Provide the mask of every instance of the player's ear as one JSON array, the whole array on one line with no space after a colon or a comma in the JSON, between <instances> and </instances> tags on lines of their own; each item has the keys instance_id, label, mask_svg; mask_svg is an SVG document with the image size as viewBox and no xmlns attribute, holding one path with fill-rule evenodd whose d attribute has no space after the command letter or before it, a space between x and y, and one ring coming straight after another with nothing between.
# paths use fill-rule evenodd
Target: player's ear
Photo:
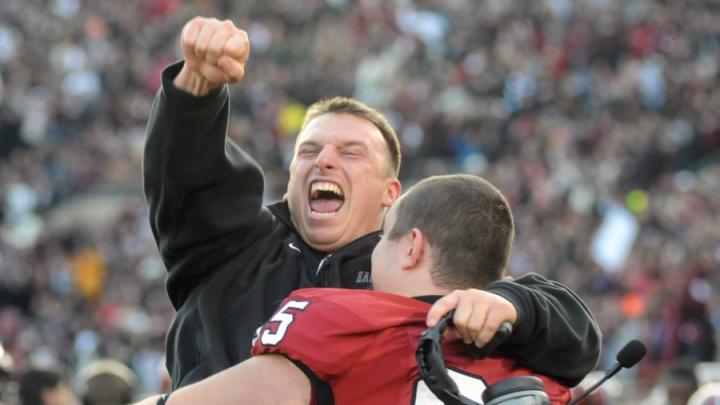
<instances>
[{"instance_id":1,"label":"player's ear","mask_svg":"<svg viewBox=\"0 0 720 405\"><path fill-rule=\"evenodd\" d=\"M412 228L404 238L406 238L406 251L404 256L402 265L403 269L410 270L416 268L421 261L423 257L427 240L426 236L419 228Z\"/></svg>"}]
</instances>

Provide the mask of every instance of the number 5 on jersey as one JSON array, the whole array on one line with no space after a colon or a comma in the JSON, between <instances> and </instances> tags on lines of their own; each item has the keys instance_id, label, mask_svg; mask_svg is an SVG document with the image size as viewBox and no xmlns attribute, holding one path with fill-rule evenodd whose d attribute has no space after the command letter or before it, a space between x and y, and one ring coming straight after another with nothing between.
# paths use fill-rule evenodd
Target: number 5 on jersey
<instances>
[{"instance_id":1,"label":"number 5 on jersey","mask_svg":"<svg viewBox=\"0 0 720 405\"><path fill-rule=\"evenodd\" d=\"M287 311L292 310L303 310L311 303L308 301L298 301L290 300L278 311L273 316L266 324L278 324L274 332L266 327L264 327L260 335L260 340L263 345L274 346L280 343L283 339L289 327L295 319L295 315Z\"/></svg>"}]
</instances>

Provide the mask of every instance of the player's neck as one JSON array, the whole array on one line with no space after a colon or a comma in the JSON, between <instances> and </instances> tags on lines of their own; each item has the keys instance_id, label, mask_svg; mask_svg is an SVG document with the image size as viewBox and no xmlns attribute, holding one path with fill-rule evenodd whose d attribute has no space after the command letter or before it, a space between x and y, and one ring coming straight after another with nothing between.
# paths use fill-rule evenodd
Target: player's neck
<instances>
[{"instance_id":1,"label":"player's neck","mask_svg":"<svg viewBox=\"0 0 720 405\"><path fill-rule=\"evenodd\" d=\"M445 288L440 287L434 284L428 273L427 277L408 277L400 283L393 292L400 295L411 297L433 295L445 295L452 291Z\"/></svg>"}]
</instances>

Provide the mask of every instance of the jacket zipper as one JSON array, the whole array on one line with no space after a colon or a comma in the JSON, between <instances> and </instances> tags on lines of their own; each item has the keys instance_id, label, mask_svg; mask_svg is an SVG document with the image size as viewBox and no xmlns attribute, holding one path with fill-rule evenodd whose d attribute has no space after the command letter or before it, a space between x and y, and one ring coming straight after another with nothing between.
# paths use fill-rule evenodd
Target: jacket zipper
<instances>
[{"instance_id":1,"label":"jacket zipper","mask_svg":"<svg viewBox=\"0 0 720 405\"><path fill-rule=\"evenodd\" d=\"M323 258L319 263L317 268L315 274L316 279L328 264L332 254L329 254ZM321 286L323 287L327 287L329 275L327 271L323 273Z\"/></svg>"}]
</instances>

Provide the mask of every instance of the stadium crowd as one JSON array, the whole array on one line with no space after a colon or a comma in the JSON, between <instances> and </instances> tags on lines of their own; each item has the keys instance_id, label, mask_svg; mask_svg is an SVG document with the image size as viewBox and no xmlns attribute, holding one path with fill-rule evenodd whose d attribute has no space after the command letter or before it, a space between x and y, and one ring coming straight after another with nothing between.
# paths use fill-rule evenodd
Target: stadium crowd
<instances>
[{"instance_id":1,"label":"stadium crowd","mask_svg":"<svg viewBox=\"0 0 720 405\"><path fill-rule=\"evenodd\" d=\"M72 380L97 359L110 358L129 366L137 376L136 393L160 391L165 332L174 313L164 293L164 270L150 232L140 188L144 128L162 68L179 57L178 35L183 24L194 15L227 17L248 31L253 50L245 82L232 88L230 136L245 146L266 170L267 201L282 197L294 140L307 104L336 94L355 97L386 113L402 138L404 157L401 178L406 187L425 176L460 171L483 175L507 195L516 216L517 236L509 271L516 276L533 270L569 285L591 306L604 334L605 367L625 340L637 337L649 346L648 358L624 378L640 388L622 395L655 402L659 396L694 390L704 380L692 371L697 363L716 360L716 339L720 325L720 117L720 4L710 1L547 0L543 1L324 0L243 2L226 0L98 2L75 0L3 0L0 4L0 338L1 369L14 375L33 368L60 366Z\"/></svg>"}]
</instances>

